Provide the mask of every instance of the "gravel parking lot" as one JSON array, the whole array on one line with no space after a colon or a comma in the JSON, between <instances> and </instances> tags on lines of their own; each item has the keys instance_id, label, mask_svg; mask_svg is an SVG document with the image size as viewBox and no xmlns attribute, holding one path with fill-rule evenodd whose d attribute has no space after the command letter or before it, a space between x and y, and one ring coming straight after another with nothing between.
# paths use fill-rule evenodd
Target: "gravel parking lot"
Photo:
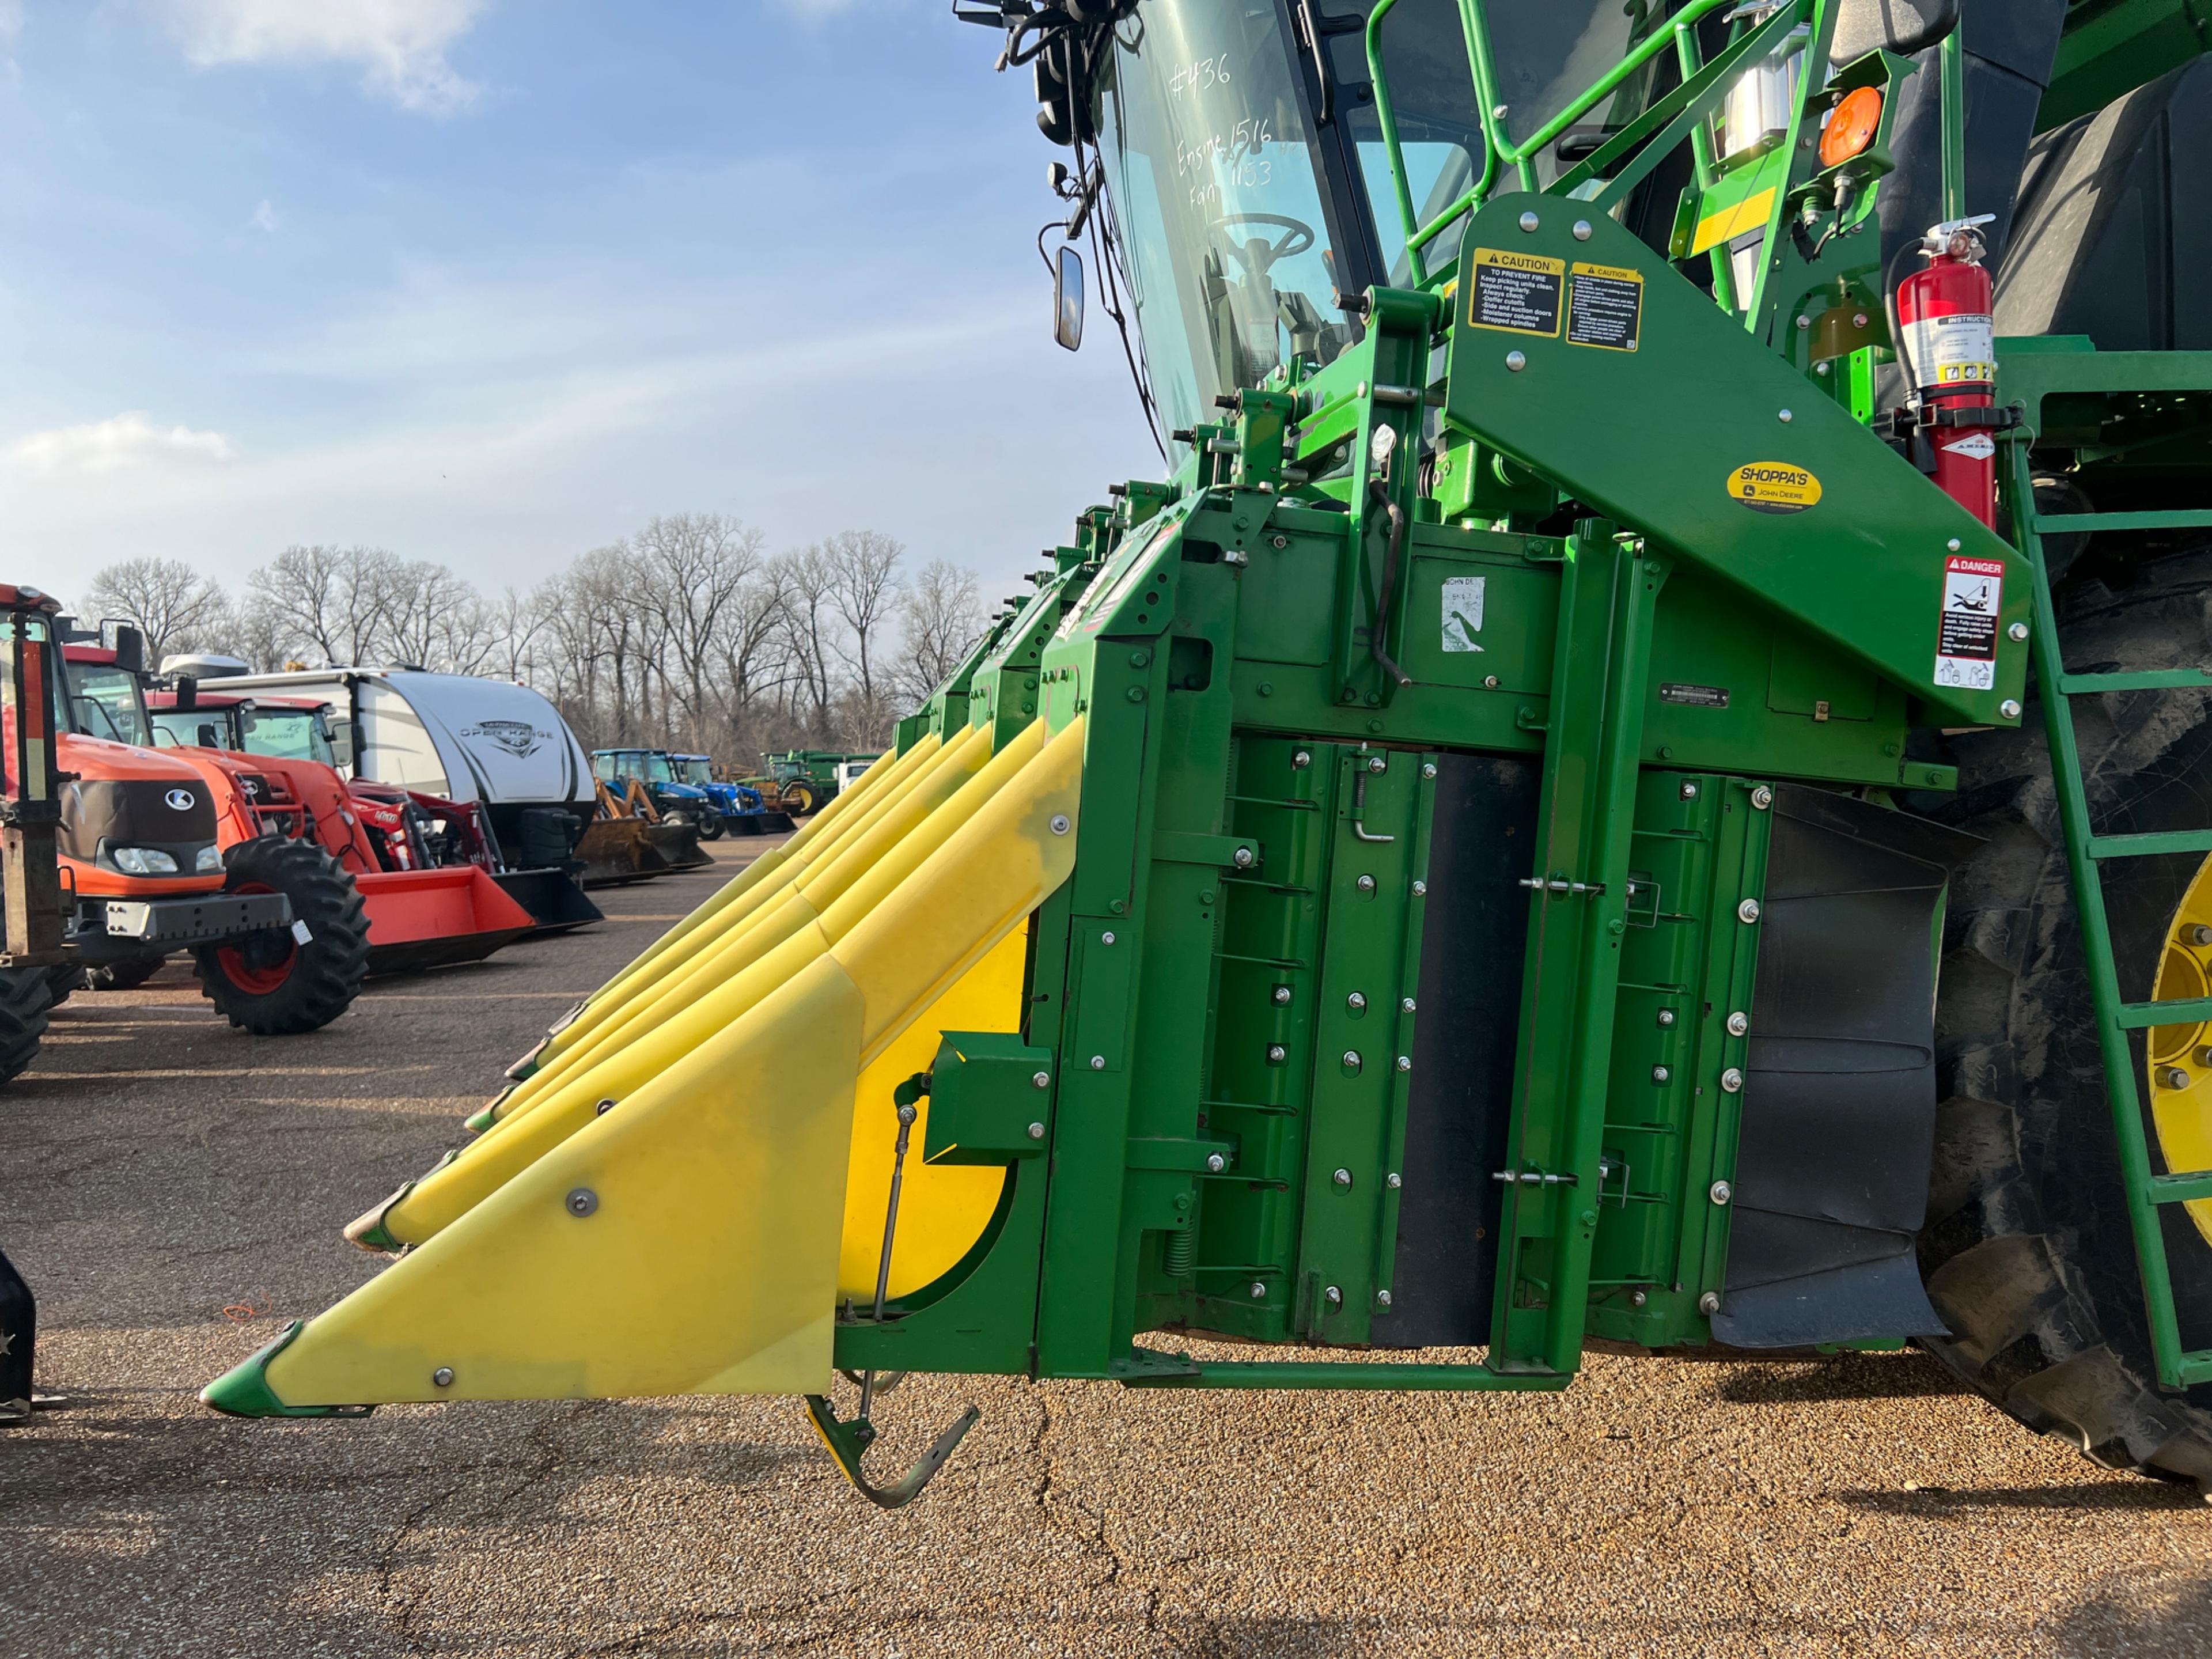
<instances>
[{"instance_id":1,"label":"gravel parking lot","mask_svg":"<svg viewBox=\"0 0 2212 1659\"><path fill-rule=\"evenodd\" d=\"M0 1239L41 1298L40 1384L68 1402L0 1438L0 1655L752 1654L1299 1656L1606 1653L2183 1654L2212 1652L2212 1517L2192 1491L2098 1470L2066 1446L2031 1437L1915 1354L1757 1365L1598 1359L1564 1397L1192 1394L917 1377L884 1402L886 1467L913 1453L966 1401L985 1416L923 1499L887 1516L849 1492L791 1400L719 1399L386 1408L368 1421L239 1423L197 1405L201 1383L375 1271L337 1236L344 1221L433 1160L544 1024L711 890L702 873L599 894L608 924L441 975L377 982L331 1029L307 1038L254 1040L222 1026L177 965L137 993L79 996L56 1014L49 1049L0 1104Z\"/></svg>"}]
</instances>

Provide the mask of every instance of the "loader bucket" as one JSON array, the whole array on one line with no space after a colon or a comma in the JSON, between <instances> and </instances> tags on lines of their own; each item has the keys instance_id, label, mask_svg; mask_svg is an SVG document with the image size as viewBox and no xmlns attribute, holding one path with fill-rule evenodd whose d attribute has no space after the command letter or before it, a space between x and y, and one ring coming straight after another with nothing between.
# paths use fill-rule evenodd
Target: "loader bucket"
<instances>
[{"instance_id":1,"label":"loader bucket","mask_svg":"<svg viewBox=\"0 0 2212 1659\"><path fill-rule=\"evenodd\" d=\"M373 974L406 972L481 960L534 928L534 917L477 866L465 865L416 871L357 873L354 878L363 900L368 924L368 971Z\"/></svg>"},{"instance_id":2,"label":"loader bucket","mask_svg":"<svg viewBox=\"0 0 2212 1659\"><path fill-rule=\"evenodd\" d=\"M666 873L674 866L653 842L648 826L641 818L620 817L596 819L586 827L574 848L575 856L584 863L581 883L586 888L633 882Z\"/></svg>"},{"instance_id":3,"label":"loader bucket","mask_svg":"<svg viewBox=\"0 0 2212 1659\"><path fill-rule=\"evenodd\" d=\"M571 1114L546 1103L426 1176L416 1193L442 1182L456 1205L449 1222L337 1305L299 1326L206 1388L205 1404L241 1415L329 1415L391 1402L473 1398L587 1398L706 1392L822 1393L830 1385L841 1264L866 1245L845 1236L859 1086L913 1028L935 1026L942 1003L971 1013L1015 992L1001 1018L1018 1018L1019 977L1006 969L1029 918L1073 870L1085 740L1081 719L1048 741L1040 724L1014 738L854 876L826 906L683 1016L647 1030L575 1082L586 1093L622 1064L634 1080ZM916 1231L955 1251L975 1195L949 1191L952 1218L917 1216ZM526 1158L489 1160L484 1152L527 1139ZM880 1232L863 1206L859 1230Z\"/></svg>"},{"instance_id":4,"label":"loader bucket","mask_svg":"<svg viewBox=\"0 0 2212 1659\"><path fill-rule=\"evenodd\" d=\"M531 914L537 931L542 933L564 931L604 920L604 915L584 892L577 878L565 867L549 866L538 868L501 872L491 878L502 890Z\"/></svg>"},{"instance_id":5,"label":"loader bucket","mask_svg":"<svg viewBox=\"0 0 2212 1659\"><path fill-rule=\"evenodd\" d=\"M665 860L671 872L698 868L710 865L714 860L701 847L696 829L689 824L678 825L664 823L647 826L647 833L653 847Z\"/></svg>"}]
</instances>

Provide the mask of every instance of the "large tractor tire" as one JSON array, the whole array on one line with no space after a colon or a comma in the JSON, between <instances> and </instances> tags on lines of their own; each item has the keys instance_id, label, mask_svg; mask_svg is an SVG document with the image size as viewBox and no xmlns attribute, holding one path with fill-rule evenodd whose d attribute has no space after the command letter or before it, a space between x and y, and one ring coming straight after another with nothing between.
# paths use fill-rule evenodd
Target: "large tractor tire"
<instances>
[{"instance_id":1,"label":"large tractor tire","mask_svg":"<svg viewBox=\"0 0 2212 1659\"><path fill-rule=\"evenodd\" d=\"M95 991L125 991L135 988L147 981L161 969L166 958L161 955L125 959L86 969L85 978L88 988Z\"/></svg>"},{"instance_id":2,"label":"large tractor tire","mask_svg":"<svg viewBox=\"0 0 2212 1659\"><path fill-rule=\"evenodd\" d=\"M257 1035L293 1035L320 1029L345 1011L361 988L368 960L368 928L364 903L350 876L331 856L310 843L264 836L236 844L226 853L227 892L282 892L289 898L295 921L304 923L309 936L304 945L291 933L271 929L233 941L199 946L194 951L204 993L232 1024Z\"/></svg>"},{"instance_id":3,"label":"large tractor tire","mask_svg":"<svg viewBox=\"0 0 2212 1659\"><path fill-rule=\"evenodd\" d=\"M75 992L87 988L88 978L87 970L80 964L71 963L44 969L49 988L49 1008L60 1006Z\"/></svg>"},{"instance_id":4,"label":"large tractor tire","mask_svg":"<svg viewBox=\"0 0 2212 1659\"><path fill-rule=\"evenodd\" d=\"M2196 1482L2212 1496L2212 1384L2169 1395L2158 1387L2040 706L2033 695L2022 726L1960 734L1948 746L1962 773L1957 797L1918 806L1987 841L1955 878L1947 919L1937 1020L1939 1115L1930 1200L1919 1251L1929 1295L1951 1334L1927 1344L1960 1376L2033 1429L2067 1437L2101 1465ZM2212 690L2077 696L2072 704L2094 830L2102 835L2212 827ZM2212 548L2197 548L2118 568L2088 554L2057 590L2065 665L2076 672L2212 665ZM2212 961L2212 860L2181 854L2105 861L2104 889L2124 998L2204 996ZM2133 1073L2153 1119L2153 1166L2175 1174L2212 1166L2212 1027L2190 1024L2134 1034ZM2185 1347L2212 1345L2212 1205L2162 1211Z\"/></svg>"},{"instance_id":5,"label":"large tractor tire","mask_svg":"<svg viewBox=\"0 0 2212 1659\"><path fill-rule=\"evenodd\" d=\"M815 786L807 781L800 780L787 783L782 792L781 799L787 810L794 817L809 816L817 809L818 799Z\"/></svg>"},{"instance_id":6,"label":"large tractor tire","mask_svg":"<svg viewBox=\"0 0 2212 1659\"><path fill-rule=\"evenodd\" d=\"M704 842L712 842L720 839L725 833L726 826L724 819L720 812L710 807L701 811L696 824L699 838Z\"/></svg>"},{"instance_id":7,"label":"large tractor tire","mask_svg":"<svg viewBox=\"0 0 2212 1659\"><path fill-rule=\"evenodd\" d=\"M51 994L49 975L44 969L0 969L0 1085L14 1079L32 1063L46 1028Z\"/></svg>"}]
</instances>

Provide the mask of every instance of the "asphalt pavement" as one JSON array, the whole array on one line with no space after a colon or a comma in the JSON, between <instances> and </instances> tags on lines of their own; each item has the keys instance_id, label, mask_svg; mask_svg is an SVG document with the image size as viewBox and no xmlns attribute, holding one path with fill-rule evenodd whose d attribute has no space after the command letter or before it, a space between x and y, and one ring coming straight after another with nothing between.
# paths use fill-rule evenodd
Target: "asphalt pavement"
<instances>
[{"instance_id":1,"label":"asphalt pavement","mask_svg":"<svg viewBox=\"0 0 2212 1659\"><path fill-rule=\"evenodd\" d=\"M479 966L372 983L349 1015L311 1037L252 1039L227 1028L178 963L139 991L73 998L35 1068L0 1095L0 1240L40 1297L40 1384L67 1402L0 1435L0 1656L402 1655L1277 1656L1769 1654L2127 1655L2212 1653L2212 1515L2191 1490L2100 1470L2067 1445L2032 1437L1913 1353L1758 1364L1599 1358L1564 1396L1178 1394L1087 1384L915 1377L883 1403L883 1465L901 1464L969 1401L984 1418L921 1501L886 1516L847 1489L793 1400L709 1398L385 1408L366 1421L238 1422L198 1406L198 1386L377 1270L338 1236L345 1221L436 1158L544 1026L713 889L705 872L599 893L608 922L570 937L523 943Z\"/></svg>"}]
</instances>

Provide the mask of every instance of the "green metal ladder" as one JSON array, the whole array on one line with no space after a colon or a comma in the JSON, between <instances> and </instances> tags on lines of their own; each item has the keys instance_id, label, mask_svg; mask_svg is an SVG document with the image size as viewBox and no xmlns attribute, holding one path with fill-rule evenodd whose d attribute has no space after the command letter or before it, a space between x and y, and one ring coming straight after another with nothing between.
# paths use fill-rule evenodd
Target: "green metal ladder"
<instances>
[{"instance_id":1,"label":"green metal ladder","mask_svg":"<svg viewBox=\"0 0 2212 1659\"><path fill-rule=\"evenodd\" d=\"M2212 1019L2212 998L2128 1003L2121 994L2099 868L2107 860L2185 853L2212 853L2212 829L2100 836L2092 831L2070 703L2074 696L2112 692L2212 687L2212 669L2187 669L2078 674L2065 672L2042 544L2044 533L2212 527L2212 511L2046 515L2035 511L2025 434L2012 441L2012 499L2018 544L2029 561L2034 582L2032 659L2042 695L2055 789L2059 805L2130 1218L2138 1258L2159 1381L2172 1390L2212 1380L2212 1349L2183 1349L2160 1212L2166 1206L2212 1198L2212 1170L2162 1175L2153 1174L2129 1031Z\"/></svg>"}]
</instances>

